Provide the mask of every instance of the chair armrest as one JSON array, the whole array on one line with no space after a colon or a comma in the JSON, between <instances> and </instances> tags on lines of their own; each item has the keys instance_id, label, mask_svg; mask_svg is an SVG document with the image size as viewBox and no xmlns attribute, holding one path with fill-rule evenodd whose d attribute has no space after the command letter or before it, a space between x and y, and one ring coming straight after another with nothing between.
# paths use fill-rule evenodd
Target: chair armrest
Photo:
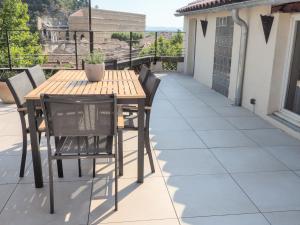
<instances>
[{"instance_id":1,"label":"chair armrest","mask_svg":"<svg viewBox=\"0 0 300 225\"><path fill-rule=\"evenodd\" d=\"M134 105L124 105L126 106L122 106L122 109L125 111L130 111L137 112L138 110L138 106ZM150 111L151 109L151 107L149 106L145 106L145 108L143 108L147 111Z\"/></svg>"},{"instance_id":2,"label":"chair armrest","mask_svg":"<svg viewBox=\"0 0 300 225\"><path fill-rule=\"evenodd\" d=\"M20 112L27 112L28 111L27 107L21 107L23 108L18 108L17 111ZM40 106L36 106L35 109L38 110L42 110L42 107Z\"/></svg>"},{"instance_id":3,"label":"chair armrest","mask_svg":"<svg viewBox=\"0 0 300 225\"><path fill-rule=\"evenodd\" d=\"M118 107L118 112L117 121L117 125L118 129L123 129L125 125L123 113L123 111L122 107Z\"/></svg>"},{"instance_id":4,"label":"chair armrest","mask_svg":"<svg viewBox=\"0 0 300 225\"><path fill-rule=\"evenodd\" d=\"M20 112L27 112L27 108L25 107L21 107L23 108L18 108L17 111Z\"/></svg>"}]
</instances>

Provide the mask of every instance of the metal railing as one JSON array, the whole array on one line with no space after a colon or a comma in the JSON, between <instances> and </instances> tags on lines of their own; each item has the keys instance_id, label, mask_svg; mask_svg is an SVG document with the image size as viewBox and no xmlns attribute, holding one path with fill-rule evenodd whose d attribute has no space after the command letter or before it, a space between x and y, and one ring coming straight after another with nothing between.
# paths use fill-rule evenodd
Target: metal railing
<instances>
[{"instance_id":1,"label":"metal railing","mask_svg":"<svg viewBox=\"0 0 300 225\"><path fill-rule=\"evenodd\" d=\"M185 33L181 32L127 32L89 31L53 29L46 29L38 31L38 42L34 45L41 46L41 50L37 52L31 49L29 54L25 49L18 52L17 49L20 48L23 43L15 37L22 33L31 31L13 30L0 33L0 47L1 51L0 58L0 69L8 68L10 69L31 66L40 62L45 69L84 69L83 59L89 54L89 35L93 35L94 42L92 43L95 50L100 49L105 54L108 65L119 68L134 67L146 62L147 63L162 61L166 65L184 61L184 51ZM28 45L32 44L29 41Z\"/></svg>"}]
</instances>

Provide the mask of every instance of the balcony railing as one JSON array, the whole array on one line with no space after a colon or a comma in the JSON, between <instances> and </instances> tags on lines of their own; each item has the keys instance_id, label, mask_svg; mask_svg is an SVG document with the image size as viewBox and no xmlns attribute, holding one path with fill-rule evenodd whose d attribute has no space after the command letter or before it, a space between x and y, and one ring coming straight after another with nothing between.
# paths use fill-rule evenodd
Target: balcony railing
<instances>
[{"instance_id":1,"label":"balcony railing","mask_svg":"<svg viewBox=\"0 0 300 225\"><path fill-rule=\"evenodd\" d=\"M184 62L184 51L185 33L181 32L132 32L82 31L78 30L76 31L57 29L43 29L38 32L38 42L34 45L41 46L41 50L37 53L29 53L15 50L21 47L22 42L14 37L18 34L24 34L31 31L17 30L4 31L0 33L0 46L1 50L0 61L0 69L17 69L21 67L28 67L33 65L39 63L46 69L84 69L84 59L89 52L90 47L89 36L93 35L94 42L92 44L94 50L101 49L106 57L106 66L109 68L116 68L120 69L127 68L132 68L144 64L155 63L160 60L166 70L175 70L178 62Z\"/></svg>"}]
</instances>

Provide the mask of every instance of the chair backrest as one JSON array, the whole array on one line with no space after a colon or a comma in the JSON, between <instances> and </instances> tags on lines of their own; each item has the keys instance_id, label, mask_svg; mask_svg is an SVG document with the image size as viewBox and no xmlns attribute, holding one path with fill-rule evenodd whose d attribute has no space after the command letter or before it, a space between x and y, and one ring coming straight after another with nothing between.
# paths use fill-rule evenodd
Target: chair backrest
<instances>
[{"instance_id":1,"label":"chair backrest","mask_svg":"<svg viewBox=\"0 0 300 225\"><path fill-rule=\"evenodd\" d=\"M24 98L28 93L34 89L25 71L12 77L7 80L7 84L13 96L18 108L24 107L26 101Z\"/></svg>"},{"instance_id":2,"label":"chair backrest","mask_svg":"<svg viewBox=\"0 0 300 225\"><path fill-rule=\"evenodd\" d=\"M113 59L111 60L106 60L105 63L105 69L108 70L116 70L118 69L117 60Z\"/></svg>"},{"instance_id":3,"label":"chair backrest","mask_svg":"<svg viewBox=\"0 0 300 225\"><path fill-rule=\"evenodd\" d=\"M116 134L117 118L117 112L116 99L114 95L97 96L93 95L78 96L60 95L62 96L48 95L42 95L41 99L43 110L45 117L46 126L49 136L61 136L66 137L71 136L75 137L84 136L96 136L105 135L110 136Z\"/></svg>"},{"instance_id":4,"label":"chair backrest","mask_svg":"<svg viewBox=\"0 0 300 225\"><path fill-rule=\"evenodd\" d=\"M151 71L149 69L146 65L142 65L141 68L139 76L139 78L138 78L141 84L144 85L147 79L147 78L149 75Z\"/></svg>"},{"instance_id":5,"label":"chair backrest","mask_svg":"<svg viewBox=\"0 0 300 225\"><path fill-rule=\"evenodd\" d=\"M27 73L29 78L32 83L33 87L35 88L40 85L45 81L46 81L46 78L44 73L43 70L40 65L37 65L35 66L27 69L28 73Z\"/></svg>"},{"instance_id":6,"label":"chair backrest","mask_svg":"<svg viewBox=\"0 0 300 225\"><path fill-rule=\"evenodd\" d=\"M156 76L152 73L150 71L150 73L146 81L144 86L144 90L146 94L146 106L152 106L153 101L157 90L161 80Z\"/></svg>"}]
</instances>

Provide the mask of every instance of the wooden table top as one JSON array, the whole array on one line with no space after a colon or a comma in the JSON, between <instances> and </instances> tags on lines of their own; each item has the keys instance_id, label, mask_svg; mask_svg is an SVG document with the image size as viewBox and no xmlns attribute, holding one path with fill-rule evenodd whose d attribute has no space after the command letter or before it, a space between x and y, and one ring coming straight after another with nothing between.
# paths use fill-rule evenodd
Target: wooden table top
<instances>
[{"instance_id":1,"label":"wooden table top","mask_svg":"<svg viewBox=\"0 0 300 225\"><path fill-rule=\"evenodd\" d=\"M103 80L98 82L89 82L87 79L83 70L60 70L46 81L35 89L26 95L25 98L27 100L39 100L41 94L68 95L94 95L100 94L116 94L117 98L124 99L136 99L145 98L146 96L142 87L138 80L137 75L131 70L109 70L105 71L105 75Z\"/></svg>"}]
</instances>

